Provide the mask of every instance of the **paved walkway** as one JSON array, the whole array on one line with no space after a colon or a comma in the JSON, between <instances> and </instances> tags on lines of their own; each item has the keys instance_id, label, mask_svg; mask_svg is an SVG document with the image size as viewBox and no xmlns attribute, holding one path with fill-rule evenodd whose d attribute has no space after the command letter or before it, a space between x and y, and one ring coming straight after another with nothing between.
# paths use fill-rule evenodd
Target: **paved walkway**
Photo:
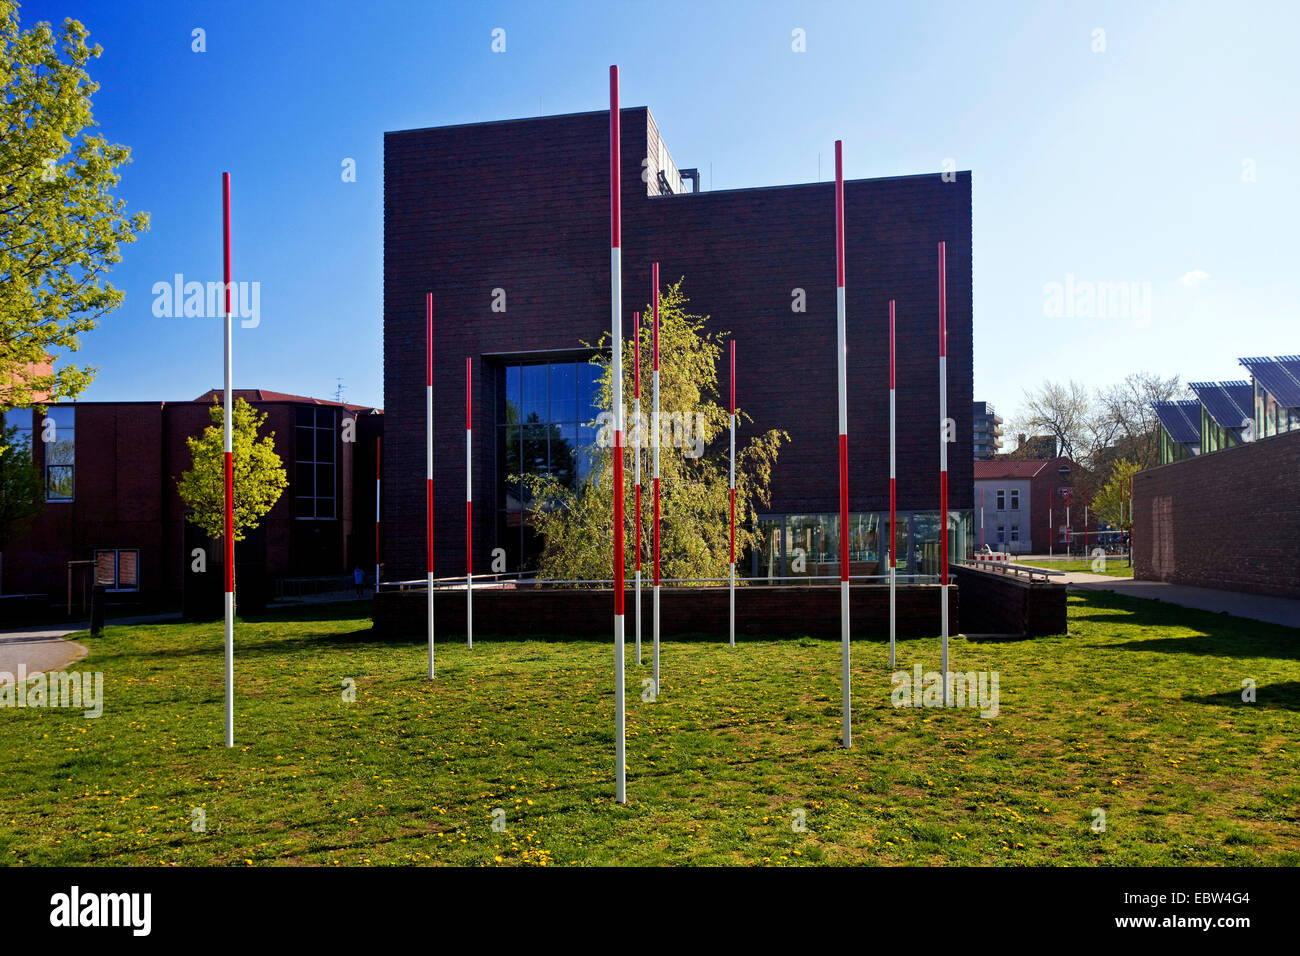
<instances>
[{"instance_id":1,"label":"paved walkway","mask_svg":"<svg viewBox=\"0 0 1300 956\"><path fill-rule=\"evenodd\" d=\"M1085 590L1104 590L1128 596L1161 601L1191 608L1223 613L1245 618L1300 628L1300 600L1235 592L1152 581L1136 581L1130 578L1119 578L1080 572L1068 572L1052 580L1065 583L1071 588Z\"/></svg>"},{"instance_id":2,"label":"paved walkway","mask_svg":"<svg viewBox=\"0 0 1300 956\"><path fill-rule=\"evenodd\" d=\"M79 643L66 640L67 635L89 629L89 621L54 626L44 625L0 632L0 671L15 675L20 664L24 664L28 674L60 669L85 657L89 652L88 648ZM106 626L115 626L157 622L169 620L179 620L179 614L165 614L106 620Z\"/></svg>"}]
</instances>

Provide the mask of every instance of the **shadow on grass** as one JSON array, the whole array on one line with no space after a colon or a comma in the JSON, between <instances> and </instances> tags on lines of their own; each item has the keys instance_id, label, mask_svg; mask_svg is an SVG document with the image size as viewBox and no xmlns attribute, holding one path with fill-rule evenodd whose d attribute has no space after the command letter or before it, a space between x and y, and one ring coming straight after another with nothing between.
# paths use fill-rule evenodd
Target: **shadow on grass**
<instances>
[{"instance_id":1,"label":"shadow on grass","mask_svg":"<svg viewBox=\"0 0 1300 956\"><path fill-rule=\"evenodd\" d=\"M1238 689L1211 695L1188 696L1183 698L1187 702L1247 709L1279 710L1300 711L1300 680L1266 685L1256 687L1256 702L1249 702L1242 701L1242 690Z\"/></svg>"}]
</instances>

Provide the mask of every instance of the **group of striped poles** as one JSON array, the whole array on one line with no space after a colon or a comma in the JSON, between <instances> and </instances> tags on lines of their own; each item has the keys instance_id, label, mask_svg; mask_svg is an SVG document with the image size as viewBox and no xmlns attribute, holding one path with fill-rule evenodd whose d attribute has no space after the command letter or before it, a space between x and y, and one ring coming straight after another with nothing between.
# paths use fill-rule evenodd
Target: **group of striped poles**
<instances>
[{"instance_id":1,"label":"group of striped poles","mask_svg":"<svg viewBox=\"0 0 1300 956\"><path fill-rule=\"evenodd\" d=\"M626 803L623 498L624 424L622 410L622 290L619 81L618 66L610 66L610 153L612 405L614 442L613 471L613 523L616 775L616 801ZM835 142L835 185L838 449L839 466L842 746L851 747L850 611L845 228L842 141ZM233 494L230 197L229 173L223 173L223 246L225 293L224 338L225 580L225 713L226 747L234 746L233 701ZM940 559L943 704L950 707L947 483L946 246L939 242ZM656 696L660 689L660 532L659 263L652 265L653 304L652 345L653 408L652 417L653 609L653 685ZM426 509L428 678L435 677L433 490L433 295L426 295ZM896 656L896 367L895 300L889 300L889 588L889 662L893 668ZM635 505L636 653L641 663L641 541L640 312L634 317L634 410L637 426L635 465ZM736 344L730 341L729 424L729 646L735 646L735 508ZM466 358L466 599L467 645L472 649L472 359ZM380 441L376 439L376 589L380 579L379 542Z\"/></svg>"}]
</instances>

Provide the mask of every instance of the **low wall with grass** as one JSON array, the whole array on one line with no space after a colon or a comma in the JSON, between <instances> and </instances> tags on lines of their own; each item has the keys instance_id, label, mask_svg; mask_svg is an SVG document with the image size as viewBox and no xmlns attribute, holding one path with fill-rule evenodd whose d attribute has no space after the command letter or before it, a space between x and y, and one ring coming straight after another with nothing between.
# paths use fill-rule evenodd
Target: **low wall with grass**
<instances>
[{"instance_id":1,"label":"low wall with grass","mask_svg":"<svg viewBox=\"0 0 1300 956\"><path fill-rule=\"evenodd\" d=\"M612 635L613 589L476 588L473 603L475 635L599 638ZM736 588L736 636L840 638L840 592L837 586L762 586ZM728 634L728 592L726 588L662 588L660 637L726 639ZM380 591L373 603L374 628L379 636L395 639L422 638L426 632L426 596L424 591ZM940 594L938 585L910 585L897 587L897 634L902 637L934 636L940 632ZM850 612L853 638L888 639L889 589L884 585L856 585L851 589ZM435 625L438 634L452 637L465 635L466 597L464 590L435 590ZM652 590L642 587L642 640L651 639ZM635 631L635 591L626 591L626 638L632 641ZM958 598L954 587L950 597L950 627L953 634L959 630Z\"/></svg>"}]
</instances>

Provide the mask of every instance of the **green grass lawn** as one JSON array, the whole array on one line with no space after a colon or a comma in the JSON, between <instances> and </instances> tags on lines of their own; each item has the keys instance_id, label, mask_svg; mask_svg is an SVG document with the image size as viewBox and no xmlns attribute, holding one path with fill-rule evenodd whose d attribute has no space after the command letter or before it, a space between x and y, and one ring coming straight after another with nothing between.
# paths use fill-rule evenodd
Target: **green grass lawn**
<instances>
[{"instance_id":1,"label":"green grass lawn","mask_svg":"<svg viewBox=\"0 0 1300 956\"><path fill-rule=\"evenodd\" d=\"M1094 569L1092 559L1078 558L1063 559L1023 560L1016 562L1025 565L1069 572L1082 572L1129 578L1133 576L1133 567L1127 564L1125 558L1108 558L1104 570L1099 571Z\"/></svg>"},{"instance_id":2,"label":"green grass lawn","mask_svg":"<svg viewBox=\"0 0 1300 956\"><path fill-rule=\"evenodd\" d=\"M1000 715L986 720L975 710L893 708L885 645L854 642L854 748L839 747L839 642L822 640L664 643L661 699L643 703L641 668L628 641L628 806L613 804L612 647L609 643L477 640L473 652L450 640L439 645L437 681L426 682L424 645L371 643L366 604L321 606L296 619L270 618L237 625L237 749L223 749L221 624L111 627L76 668L105 672L105 710L98 720L65 710L0 709L0 861L12 864L423 864L1235 864L1300 865L1300 631L1105 594L1070 595L1070 635L1000 644L952 641L953 668L1000 672ZM899 668L939 666L938 638L899 642ZM1242 679L1257 681L1258 703L1241 703ZM206 833L191 830L195 806L206 812ZM355 704L341 698L344 678L356 683ZM1106 811L1104 832L1093 832L1094 808Z\"/></svg>"}]
</instances>

